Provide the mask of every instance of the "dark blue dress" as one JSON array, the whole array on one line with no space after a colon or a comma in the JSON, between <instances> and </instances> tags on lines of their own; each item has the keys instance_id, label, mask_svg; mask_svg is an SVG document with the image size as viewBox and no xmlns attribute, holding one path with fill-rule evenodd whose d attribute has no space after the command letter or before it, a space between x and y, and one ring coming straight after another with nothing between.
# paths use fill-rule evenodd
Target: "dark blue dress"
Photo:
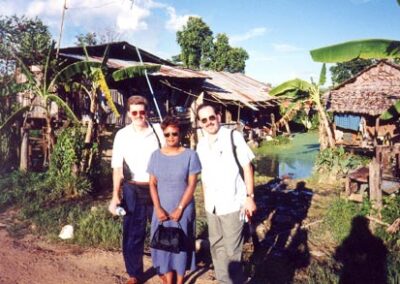
<instances>
[{"instance_id":1,"label":"dark blue dress","mask_svg":"<svg viewBox=\"0 0 400 284\"><path fill-rule=\"evenodd\" d=\"M161 205L169 214L180 205L179 204L188 184L188 179L189 175L196 174L201 171L201 167L199 159L196 152L186 148L184 151L176 155L171 156L163 154L160 150L156 150L152 155L148 167L148 173L155 176L157 180L158 193ZM164 274L174 270L180 275L184 275L185 270L195 270L195 254L194 250L195 232L195 207L193 199L185 208L179 222L183 230L192 244L193 249L187 252L173 253L155 249L151 249L152 261L154 266L159 274ZM151 230L151 239L159 224L155 209L153 212ZM177 223L173 221L165 221L164 226L168 226L178 227Z\"/></svg>"}]
</instances>

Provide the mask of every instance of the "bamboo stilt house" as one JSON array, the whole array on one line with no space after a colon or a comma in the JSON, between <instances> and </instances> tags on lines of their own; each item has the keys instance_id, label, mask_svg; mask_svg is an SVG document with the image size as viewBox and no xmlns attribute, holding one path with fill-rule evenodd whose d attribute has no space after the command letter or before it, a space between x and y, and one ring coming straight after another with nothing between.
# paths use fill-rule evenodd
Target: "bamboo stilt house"
<instances>
[{"instance_id":1,"label":"bamboo stilt house","mask_svg":"<svg viewBox=\"0 0 400 284\"><path fill-rule=\"evenodd\" d=\"M400 66L386 61L381 61L367 68L355 76L329 91L325 96L327 111L333 113L335 136L336 144L345 145L372 149L375 145L394 142L399 134L399 125L396 119L385 121L379 119L380 115L391 107L396 101L400 100Z\"/></svg>"}]
</instances>

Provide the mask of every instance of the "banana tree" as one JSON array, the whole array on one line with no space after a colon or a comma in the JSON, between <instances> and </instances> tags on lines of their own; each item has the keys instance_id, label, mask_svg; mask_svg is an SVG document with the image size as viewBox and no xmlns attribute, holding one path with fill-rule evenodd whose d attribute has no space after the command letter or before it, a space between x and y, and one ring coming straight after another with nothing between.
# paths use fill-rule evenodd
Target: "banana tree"
<instances>
[{"instance_id":1,"label":"banana tree","mask_svg":"<svg viewBox=\"0 0 400 284\"><path fill-rule=\"evenodd\" d=\"M393 59L400 58L400 41L383 39L368 39L364 40L351 41L311 50L310 53L314 61L326 63L335 63L344 62L359 58L366 59ZM387 110L381 114L380 119L384 120L391 119L396 116L397 118L400 113L400 101L398 101ZM400 0L397 1L400 5Z\"/></svg>"},{"instance_id":2,"label":"banana tree","mask_svg":"<svg viewBox=\"0 0 400 284\"><path fill-rule=\"evenodd\" d=\"M40 107L44 109L46 122L46 131L45 135L46 147L46 157L43 163L48 163L50 159L50 154L54 144L54 135L50 119L50 106L51 102L55 102L65 113L68 119L73 123L80 123L79 119L65 101L57 95L56 90L61 78L68 76L73 76L81 72L99 64L88 62L80 62L72 64L57 72L53 75L50 75L51 55L54 45L54 43L51 48L44 64L43 79L38 79L34 75L19 57L15 56L19 66L26 77L26 81L19 84L19 91L24 90L30 94L30 100L27 106L20 107L8 117L0 127L0 132L5 131L18 120L22 120L21 135L22 138L20 154L20 170L25 171L28 169L28 125L27 126L28 113L32 112L35 107ZM44 102L44 106L38 105L36 102L38 97Z\"/></svg>"},{"instance_id":3,"label":"banana tree","mask_svg":"<svg viewBox=\"0 0 400 284\"><path fill-rule=\"evenodd\" d=\"M325 83L326 73L326 68L324 64L320 75L320 79L318 84L314 82L309 83L309 82L299 79L290 80L283 83L270 90L269 94L285 100L289 100L292 102L292 106L287 113L281 118L288 119L294 116L293 112L300 110L301 106L312 102L319 115L320 127L319 126L320 131L321 149L324 149L328 147L333 148L335 147L335 143L334 139L327 115L321 101L321 93L320 86ZM327 141L323 138L327 137Z\"/></svg>"}]
</instances>

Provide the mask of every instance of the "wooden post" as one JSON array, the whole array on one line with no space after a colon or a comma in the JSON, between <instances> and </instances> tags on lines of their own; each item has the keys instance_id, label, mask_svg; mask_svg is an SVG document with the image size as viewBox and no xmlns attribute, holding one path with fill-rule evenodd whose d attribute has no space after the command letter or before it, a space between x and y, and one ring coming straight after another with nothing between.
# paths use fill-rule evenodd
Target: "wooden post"
<instances>
[{"instance_id":1,"label":"wooden post","mask_svg":"<svg viewBox=\"0 0 400 284\"><path fill-rule=\"evenodd\" d=\"M369 168L369 182L370 196L370 200L372 201L374 208L378 209L379 211L382 207L382 201L381 180L381 173L380 164L377 159L378 158L374 157L371 162Z\"/></svg>"},{"instance_id":2,"label":"wooden post","mask_svg":"<svg viewBox=\"0 0 400 284\"><path fill-rule=\"evenodd\" d=\"M24 128L21 129L22 133L22 138L20 156L20 168L19 166L20 171L26 172L28 169L28 161L29 149L28 151L29 145L29 130Z\"/></svg>"},{"instance_id":3,"label":"wooden post","mask_svg":"<svg viewBox=\"0 0 400 284\"><path fill-rule=\"evenodd\" d=\"M272 137L275 138L276 136L276 128L275 117L273 113L272 112L270 116L271 118L271 123Z\"/></svg>"},{"instance_id":4,"label":"wooden post","mask_svg":"<svg viewBox=\"0 0 400 284\"><path fill-rule=\"evenodd\" d=\"M375 122L375 129L374 142L374 146L377 146L378 144L378 134L379 136L378 132L380 123L380 121L379 117L378 117Z\"/></svg>"}]
</instances>

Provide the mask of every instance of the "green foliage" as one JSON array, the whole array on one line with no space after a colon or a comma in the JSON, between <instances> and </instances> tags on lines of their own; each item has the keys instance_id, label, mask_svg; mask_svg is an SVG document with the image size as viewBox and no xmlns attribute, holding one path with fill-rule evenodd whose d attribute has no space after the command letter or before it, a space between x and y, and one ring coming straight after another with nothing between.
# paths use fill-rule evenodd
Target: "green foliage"
<instances>
[{"instance_id":1,"label":"green foliage","mask_svg":"<svg viewBox=\"0 0 400 284\"><path fill-rule=\"evenodd\" d=\"M300 79L294 79L285 82L273 88L269 91L269 95L274 96L288 98L294 99L298 97L299 96L298 91L301 91L301 97L304 97L304 92L309 93L312 88L312 84ZM289 92L291 91L296 91L294 92Z\"/></svg>"},{"instance_id":2,"label":"green foliage","mask_svg":"<svg viewBox=\"0 0 400 284\"><path fill-rule=\"evenodd\" d=\"M21 17L15 16L0 16L0 36L1 40L0 45L0 59L2 60L2 64L0 64L0 77L10 72L16 66L11 62L15 62L14 54L20 58L24 64L29 65L41 63L45 57L51 40L51 35L48 29L39 18L28 18L24 16Z\"/></svg>"},{"instance_id":3,"label":"green foliage","mask_svg":"<svg viewBox=\"0 0 400 284\"><path fill-rule=\"evenodd\" d=\"M186 67L197 69L200 67L200 63L202 56L203 51L212 48L209 46L205 46L204 43L210 44L210 38L212 38L212 32L208 25L200 18L196 17L189 17L187 23L182 30L177 32L177 41L181 48L181 60Z\"/></svg>"},{"instance_id":4,"label":"green foliage","mask_svg":"<svg viewBox=\"0 0 400 284\"><path fill-rule=\"evenodd\" d=\"M379 118L382 120L398 119L400 114L400 100L399 100L394 103L394 104L381 114Z\"/></svg>"},{"instance_id":5,"label":"green foliage","mask_svg":"<svg viewBox=\"0 0 400 284\"><path fill-rule=\"evenodd\" d=\"M225 71L233 73L238 72L244 72L245 68L245 61L249 58L248 54L244 49L240 48L232 48L229 43L229 37L225 34L218 34L215 41L214 46L214 51L212 55L212 61L211 59L210 69L217 71Z\"/></svg>"},{"instance_id":6,"label":"green foliage","mask_svg":"<svg viewBox=\"0 0 400 284\"><path fill-rule=\"evenodd\" d=\"M362 40L350 41L316 49L310 51L313 60L317 62L333 63L344 62L359 58L364 59L375 59L396 58L400 58L400 41L381 39L368 39Z\"/></svg>"},{"instance_id":7,"label":"green foliage","mask_svg":"<svg viewBox=\"0 0 400 284\"><path fill-rule=\"evenodd\" d=\"M120 248L121 226L121 222L106 211L106 206L105 204L90 208L89 204L90 199L71 200L55 199L52 195L54 185L48 173L40 174L19 172L17 171L0 177L0 211L5 210L9 206L14 206L21 207L21 225L13 227L14 234L18 236L18 231L25 231L27 227L35 228L34 232L54 238L57 236L63 226L67 224L73 225L75 229L75 237L72 242L82 245L88 245L105 248Z\"/></svg>"},{"instance_id":8,"label":"green foliage","mask_svg":"<svg viewBox=\"0 0 400 284\"><path fill-rule=\"evenodd\" d=\"M49 170L49 181L53 186L52 194L54 198L69 197L76 197L85 195L91 191L91 184L85 175L85 173L80 172L80 164L85 160L84 151L85 147L84 138L84 129L78 126L76 127L70 127L63 130L58 137L57 142L53 151L51 158Z\"/></svg>"},{"instance_id":9,"label":"green foliage","mask_svg":"<svg viewBox=\"0 0 400 284\"><path fill-rule=\"evenodd\" d=\"M95 32L89 32L85 34L80 34L75 37L76 39L75 45L82 47L83 46L89 46L96 45L98 44L98 40L97 35Z\"/></svg>"},{"instance_id":10,"label":"green foliage","mask_svg":"<svg viewBox=\"0 0 400 284\"><path fill-rule=\"evenodd\" d=\"M364 216L368 214L371 208L370 202L366 201L360 205L350 201L338 198L332 202L327 211L325 217L325 221L326 229L331 233L333 238L339 243L340 243L349 235L352 224L353 218L358 215Z\"/></svg>"},{"instance_id":11,"label":"green foliage","mask_svg":"<svg viewBox=\"0 0 400 284\"><path fill-rule=\"evenodd\" d=\"M225 71L233 73L245 71L245 62L249 57L248 53L242 48L235 48L230 46L228 36L223 33L217 35L215 39L213 39L213 33L206 23L205 24L201 18L194 17L190 17L187 23L182 30L177 32L177 41L181 48L180 61L187 67L197 69L209 69L217 71ZM177 61L176 56L173 61Z\"/></svg>"},{"instance_id":12,"label":"green foliage","mask_svg":"<svg viewBox=\"0 0 400 284\"><path fill-rule=\"evenodd\" d=\"M399 266L400 268L400 252L399 250L395 250L393 251L389 251L389 253L387 259L387 273L388 283L391 284L395 284L400 283L400 271Z\"/></svg>"},{"instance_id":13,"label":"green foliage","mask_svg":"<svg viewBox=\"0 0 400 284\"><path fill-rule=\"evenodd\" d=\"M375 63L375 60L369 59L361 59L357 58L359 59L355 59L348 62L338 63L330 67L331 77L333 84L336 85L340 84L345 81L351 78L369 66Z\"/></svg>"},{"instance_id":14,"label":"green foliage","mask_svg":"<svg viewBox=\"0 0 400 284\"><path fill-rule=\"evenodd\" d=\"M113 72L112 76L113 78L116 82L131 78L142 76L144 76L145 72L145 70L149 73L156 72L160 70L160 65L154 65L156 64L152 65L146 65L132 66L121 69L114 72Z\"/></svg>"},{"instance_id":15,"label":"green foliage","mask_svg":"<svg viewBox=\"0 0 400 284\"><path fill-rule=\"evenodd\" d=\"M381 211L382 219L385 223L391 224L398 218L400 218L400 195L394 196L388 196L384 197L383 203L383 207ZM386 232L385 228L380 227L377 232L379 236L387 242L389 246L398 251L400 251L400 231L394 234L390 234Z\"/></svg>"},{"instance_id":16,"label":"green foliage","mask_svg":"<svg viewBox=\"0 0 400 284\"><path fill-rule=\"evenodd\" d=\"M109 249L120 247L121 241L122 226L119 217L113 217L107 210L105 206L94 207L80 215L76 223L76 227L74 241L82 245L99 247Z\"/></svg>"},{"instance_id":17,"label":"green foliage","mask_svg":"<svg viewBox=\"0 0 400 284\"><path fill-rule=\"evenodd\" d=\"M318 154L315 164L316 171L321 172L328 172L332 175L334 175L338 178L348 173L349 170L354 169L360 166L368 164L369 160L368 158L363 157L346 152L343 147L338 147L333 149L329 148L322 151Z\"/></svg>"}]
</instances>

